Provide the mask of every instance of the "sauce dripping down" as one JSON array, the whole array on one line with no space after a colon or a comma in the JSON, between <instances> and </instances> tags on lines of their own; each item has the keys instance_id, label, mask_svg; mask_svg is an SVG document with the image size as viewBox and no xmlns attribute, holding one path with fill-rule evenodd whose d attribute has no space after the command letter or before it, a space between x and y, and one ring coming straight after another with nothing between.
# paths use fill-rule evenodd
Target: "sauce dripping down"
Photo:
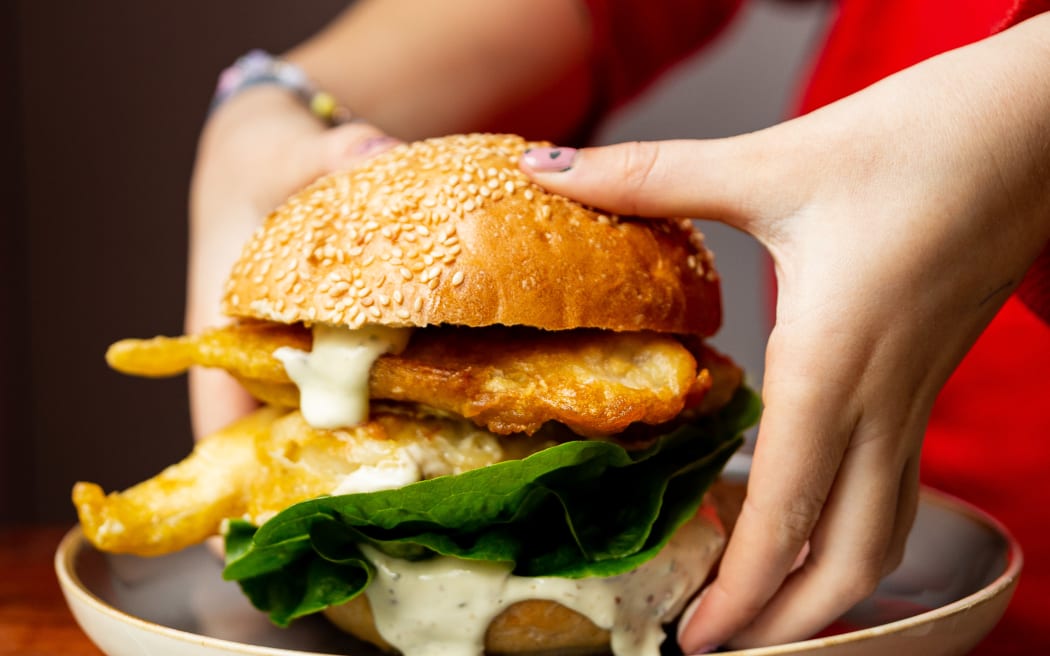
<instances>
[{"instance_id":1,"label":"sauce dripping down","mask_svg":"<svg viewBox=\"0 0 1050 656\"><path fill-rule=\"evenodd\" d=\"M723 542L721 531L709 522L695 519L683 526L659 554L633 571L609 578L514 577L510 564L475 562L443 557L413 562L396 559L363 544L362 551L376 568L376 576L366 591L379 633L406 656L478 656L483 653L486 630L493 619L516 602L532 599L553 600L589 618L596 626L611 631L611 647L615 656L658 656L665 634L662 625L678 615L691 595L700 587Z\"/></svg>"},{"instance_id":2,"label":"sauce dripping down","mask_svg":"<svg viewBox=\"0 0 1050 656\"><path fill-rule=\"evenodd\" d=\"M407 344L412 329L367 325L355 330L318 324L313 327L313 347L309 353L288 347L277 348L273 355L283 363L288 374L300 390L300 410L307 423L317 429L331 429L353 426L367 421L369 405L368 382L372 365L377 358L386 353L400 353Z\"/></svg>"}]
</instances>

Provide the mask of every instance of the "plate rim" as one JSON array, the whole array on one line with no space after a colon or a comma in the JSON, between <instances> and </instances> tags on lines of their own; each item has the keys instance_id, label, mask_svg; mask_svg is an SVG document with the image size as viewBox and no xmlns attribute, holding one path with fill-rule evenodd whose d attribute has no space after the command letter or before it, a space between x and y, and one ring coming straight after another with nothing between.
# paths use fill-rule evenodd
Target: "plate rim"
<instances>
[{"instance_id":1,"label":"plate rim","mask_svg":"<svg viewBox=\"0 0 1050 656\"><path fill-rule=\"evenodd\" d=\"M96 611L115 620L130 624L144 630L191 645L225 650L250 656L347 656L328 652L305 651L242 643L177 629L143 619L112 606L93 593L81 580L73 563L77 557L89 544L79 523L69 530L60 542L55 554L54 563L57 576L64 594L68 597L73 596ZM82 631L87 632L81 624L80 619L75 617Z\"/></svg>"},{"instance_id":2,"label":"plate rim","mask_svg":"<svg viewBox=\"0 0 1050 656\"><path fill-rule=\"evenodd\" d=\"M1015 537L1001 522L976 506L950 494L922 485L919 499L961 514L991 529L1003 537L1007 544L1006 564L1003 572L987 585L976 591L951 603L905 618L874 627L868 627L848 632L776 645L721 652L728 656L775 656L806 649L813 651L843 645L869 637L872 631L884 635L900 632L921 624L950 617L963 611L992 601L1017 584L1024 560L1023 552ZM110 605L89 590L80 578L74 565L75 559L89 544L78 522L67 532L59 544L54 557L55 572L68 604L74 595L79 601L113 620L123 622L170 639L189 644L253 656L346 656L327 652L305 651L264 646L232 641L173 628L145 620Z\"/></svg>"},{"instance_id":3,"label":"plate rim","mask_svg":"<svg viewBox=\"0 0 1050 656\"><path fill-rule=\"evenodd\" d=\"M1024 556L1020 544L1004 524L975 505L948 493L926 486L920 486L920 501L925 500L932 504L951 509L990 528L1004 538L1007 546L1006 563L1003 572L987 585L976 591L951 603L908 617L872 627L782 644L721 652L725 656L775 656L805 649L814 652L844 645L861 640L876 632L881 636L905 631L918 625L951 617L967 609L990 603L1002 594L1011 594L1018 581L1023 566Z\"/></svg>"}]
</instances>

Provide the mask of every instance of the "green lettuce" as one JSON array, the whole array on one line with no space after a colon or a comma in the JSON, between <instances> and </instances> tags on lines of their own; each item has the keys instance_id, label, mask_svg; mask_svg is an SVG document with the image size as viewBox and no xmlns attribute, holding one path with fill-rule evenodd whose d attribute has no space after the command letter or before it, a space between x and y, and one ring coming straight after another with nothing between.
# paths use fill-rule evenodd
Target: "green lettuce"
<instances>
[{"instance_id":1,"label":"green lettuce","mask_svg":"<svg viewBox=\"0 0 1050 656\"><path fill-rule=\"evenodd\" d=\"M630 571L654 556L681 525L696 513L704 493L742 442L740 433L757 420L761 404L750 390L742 388L721 412L674 430L643 451L631 452L612 442L571 440L519 460L508 461L460 474L418 482L395 490L317 498L289 507L258 528L242 520L230 521L226 535L227 562L223 577L238 582L252 603L282 627L294 619L352 599L370 583L374 569L356 546L365 542L392 556L413 560L440 555L464 559L512 563L516 575L569 577L611 576Z\"/></svg>"}]
</instances>

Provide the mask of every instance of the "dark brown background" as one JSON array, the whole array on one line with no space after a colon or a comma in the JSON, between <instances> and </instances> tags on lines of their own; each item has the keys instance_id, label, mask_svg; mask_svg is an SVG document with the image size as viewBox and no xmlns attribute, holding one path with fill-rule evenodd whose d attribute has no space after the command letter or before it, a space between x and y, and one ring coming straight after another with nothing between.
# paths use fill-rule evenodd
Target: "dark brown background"
<instances>
[{"instance_id":1,"label":"dark brown background","mask_svg":"<svg viewBox=\"0 0 1050 656\"><path fill-rule=\"evenodd\" d=\"M76 479L94 480L108 490L129 486L185 455L191 446L184 379L144 380L109 372L102 359L106 347L118 338L181 332L184 291L187 193L196 140L219 71L253 46L279 53L312 32L349 3L343 0L186 0L160 3L129 0L99 2L15 0L0 7L0 250L0 521L73 521L68 492ZM731 29L698 59L673 71L640 102L627 108L599 132L599 141L723 135L755 129L776 121L788 111L795 77L823 24L823 4L751 1ZM726 298L726 328L715 341L744 364L757 382L761 377L766 301L759 290L767 275L758 247L740 234L714 225L706 230L718 257Z\"/></svg>"},{"instance_id":2,"label":"dark brown background","mask_svg":"<svg viewBox=\"0 0 1050 656\"><path fill-rule=\"evenodd\" d=\"M185 455L191 444L184 379L145 381L110 373L101 357L109 343L122 337L181 332L185 267L187 190L196 141L218 72L252 46L280 52L312 32L348 3L339 1L184 0L175 4L133 1L48 3L20 0L0 8L4 105L3 128L3 232L0 238L0 429L0 520L72 519L67 493L77 477L98 482L108 489L125 486Z\"/></svg>"}]
</instances>

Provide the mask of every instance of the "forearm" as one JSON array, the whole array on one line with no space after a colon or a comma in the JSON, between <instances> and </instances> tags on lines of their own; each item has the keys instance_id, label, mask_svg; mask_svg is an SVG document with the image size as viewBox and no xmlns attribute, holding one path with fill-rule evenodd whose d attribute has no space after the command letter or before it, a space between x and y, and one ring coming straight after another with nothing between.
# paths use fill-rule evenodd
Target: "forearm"
<instances>
[{"instance_id":1,"label":"forearm","mask_svg":"<svg viewBox=\"0 0 1050 656\"><path fill-rule=\"evenodd\" d=\"M1017 233L1018 247L1028 261L1041 251L1050 238L1050 89L1050 13L1044 13L972 47L965 61L956 62L963 83L973 79L974 93L961 92L971 111L972 123L960 127L991 136L984 139L982 152L998 177L1003 198L1002 215L1004 224L1012 224ZM968 65L973 67L968 77L964 71Z\"/></svg>"},{"instance_id":2,"label":"forearm","mask_svg":"<svg viewBox=\"0 0 1050 656\"><path fill-rule=\"evenodd\" d=\"M564 0L362 0L315 36L286 55L305 69L312 79L370 122L399 137L410 139L446 133L495 128L535 134L540 118L544 135L553 138L573 132L584 118L590 102L591 84L587 63L592 38L583 3Z\"/></svg>"}]
</instances>

